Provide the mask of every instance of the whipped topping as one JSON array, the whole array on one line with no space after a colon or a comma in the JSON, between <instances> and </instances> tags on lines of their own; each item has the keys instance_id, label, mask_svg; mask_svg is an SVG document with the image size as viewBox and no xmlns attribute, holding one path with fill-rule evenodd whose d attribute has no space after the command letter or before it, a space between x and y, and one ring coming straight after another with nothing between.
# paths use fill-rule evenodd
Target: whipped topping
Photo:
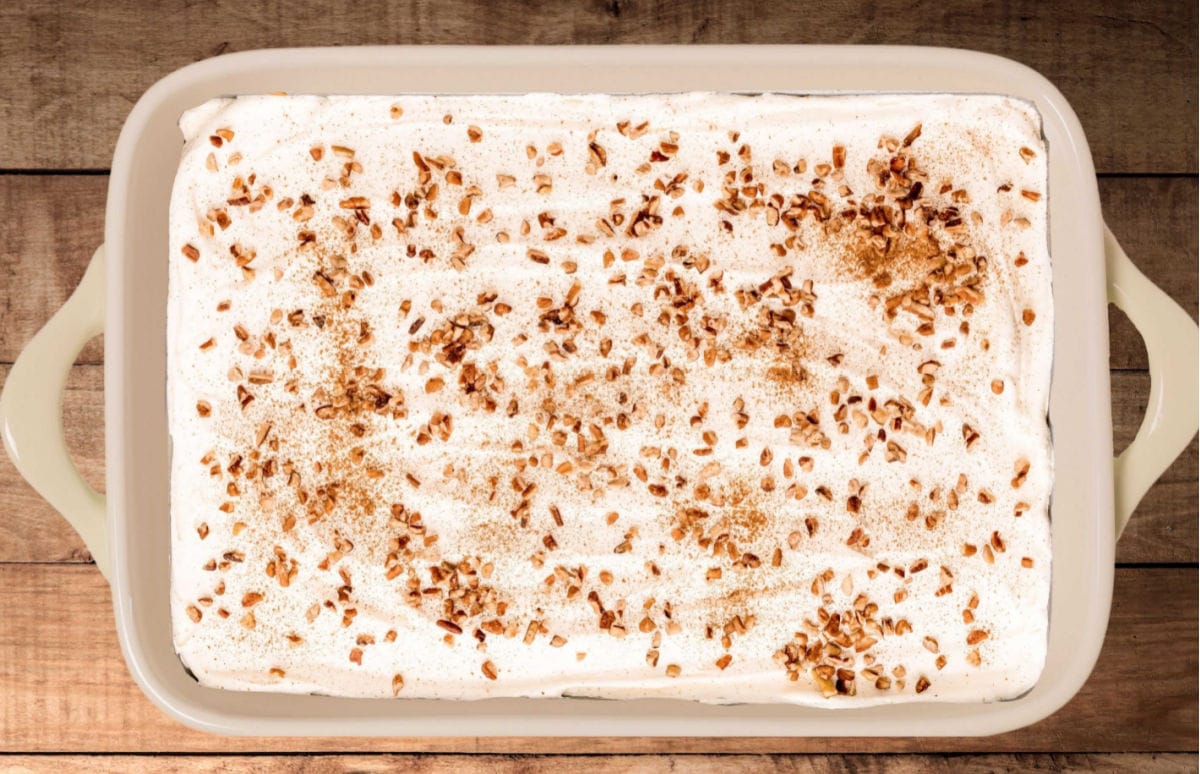
<instances>
[{"instance_id":1,"label":"whipped topping","mask_svg":"<svg viewBox=\"0 0 1200 774\"><path fill-rule=\"evenodd\" d=\"M972 701L1014 698L1034 685L1044 662L1048 621L1052 461L1047 414L1053 323L1046 201L1047 171L1039 118L1031 105L1004 97L929 95L797 96L694 93L650 96L254 96L209 101L183 115L184 150L171 201L168 406L172 441L172 618L176 652L204 686L364 697L655 696L718 702L788 702L833 707L916 700Z\"/></svg>"}]
</instances>

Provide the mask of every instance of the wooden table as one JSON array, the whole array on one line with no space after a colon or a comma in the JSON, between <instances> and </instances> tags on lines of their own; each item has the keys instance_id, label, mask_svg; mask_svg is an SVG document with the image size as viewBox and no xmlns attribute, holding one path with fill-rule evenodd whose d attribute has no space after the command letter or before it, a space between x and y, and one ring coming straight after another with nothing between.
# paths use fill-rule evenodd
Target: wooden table
<instances>
[{"instance_id":1,"label":"wooden table","mask_svg":"<svg viewBox=\"0 0 1200 774\"><path fill-rule=\"evenodd\" d=\"M657 4L616 0L575 4L498 2L486 10L461 0L432 0L404 5L361 2L339 11L331 3L201 2L114 3L107 11L53 0L8 0L0 11L0 379L27 340L66 299L102 236L106 173L118 130L136 99L154 80L187 63L229 51L276 46L406 43L897 43L954 46L992 51L1032 65L1058 85L1079 114L1092 146L1107 221L1139 267L1195 316L1197 304L1197 12L1194 2L1045 3L1034 0L987 4L880 0L858 7L846 0L800 4L763 0ZM209 770L384 770L400 765L482 771L577 771L610 765L654 771L682 764L699 771L751 771L770 764L789 770L988 770L1011 767L1195 771L1197 742L1197 449L1195 440L1142 502L1120 544L1111 622L1103 654L1088 684L1066 708L1033 727L995 737L968 739L477 739L220 739L192 731L165 718L133 685L116 644L109 592L78 537L18 476L6 459L0 462L0 769ZM68 440L87 479L99 488L103 484L102 347L97 341L83 349L64 397ZM1110 318L1114 429L1118 449L1131 439L1142 416L1149 384L1144 348L1129 322L1115 310ZM845 754L884 753L865 762ZM524 757L545 753L567 754L566 758Z\"/></svg>"}]
</instances>

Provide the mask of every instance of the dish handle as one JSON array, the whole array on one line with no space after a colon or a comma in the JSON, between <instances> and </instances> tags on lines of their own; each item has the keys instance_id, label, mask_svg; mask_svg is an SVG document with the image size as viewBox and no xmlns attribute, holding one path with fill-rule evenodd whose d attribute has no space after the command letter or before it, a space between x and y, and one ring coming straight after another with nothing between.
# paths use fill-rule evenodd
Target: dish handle
<instances>
[{"instance_id":1,"label":"dish handle","mask_svg":"<svg viewBox=\"0 0 1200 774\"><path fill-rule=\"evenodd\" d=\"M90 339L103 332L105 316L105 260L103 245L96 250L79 285L65 303L24 348L11 368L0 395L0 433L10 459L27 482L62 515L80 535L105 578L109 578L109 543L107 531L105 497L91 488L72 461L66 444L61 411L62 394L76 356Z\"/></svg>"},{"instance_id":2,"label":"dish handle","mask_svg":"<svg viewBox=\"0 0 1200 774\"><path fill-rule=\"evenodd\" d=\"M1141 498L1190 442L1198 427L1198 400L1200 363L1198 327L1187 312L1137 269L1106 225L1104 239L1109 300L1127 315L1144 340L1149 360L1150 390L1146 412L1135 438L1114 461L1116 535L1120 536Z\"/></svg>"}]
</instances>

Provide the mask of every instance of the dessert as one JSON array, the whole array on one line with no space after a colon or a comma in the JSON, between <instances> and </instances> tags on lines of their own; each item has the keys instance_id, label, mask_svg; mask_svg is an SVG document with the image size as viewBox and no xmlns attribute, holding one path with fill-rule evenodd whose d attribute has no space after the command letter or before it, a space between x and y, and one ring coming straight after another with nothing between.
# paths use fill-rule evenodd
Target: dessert
<instances>
[{"instance_id":1,"label":"dessert","mask_svg":"<svg viewBox=\"0 0 1200 774\"><path fill-rule=\"evenodd\" d=\"M1044 662L1048 621L1052 458L1047 414L1053 331L1045 150L1035 109L1015 99L978 95L744 96L696 93L636 96L251 96L209 101L183 115L184 150L171 201L167 400L171 433L172 611L175 650L204 686L363 697L658 696L717 702L788 702L834 707L905 701L983 701L1016 697L1034 685Z\"/></svg>"}]
</instances>

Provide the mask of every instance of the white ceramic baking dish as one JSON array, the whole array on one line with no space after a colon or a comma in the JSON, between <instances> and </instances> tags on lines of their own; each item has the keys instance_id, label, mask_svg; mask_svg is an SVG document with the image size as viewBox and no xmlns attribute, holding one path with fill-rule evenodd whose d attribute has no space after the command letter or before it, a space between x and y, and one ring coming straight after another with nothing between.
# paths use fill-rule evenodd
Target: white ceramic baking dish
<instances>
[{"instance_id":1,"label":"white ceramic baking dish","mask_svg":"<svg viewBox=\"0 0 1200 774\"><path fill-rule=\"evenodd\" d=\"M1197 329L1190 317L1136 269L1103 225L1092 161L1078 119L1058 91L1037 73L1012 61L973 52L911 47L706 46L698 47L429 48L387 47L254 51L210 59L174 72L147 91L128 117L114 153L104 240L75 293L26 348L10 372L0 403L4 442L19 471L79 531L111 585L120 642L131 673L147 695L167 713L196 728L228 734L313 735L774 735L985 735L1018 728L1047 716L1070 699L1088 677L1102 644L1110 608L1115 540L1141 496L1188 442L1197 428ZM216 96L281 91L307 93L671 92L688 90L814 92L958 92L1007 94L1032 101L1041 113L1049 149L1049 200L1056 317L1051 420L1056 450L1050 638L1045 672L1034 689L1016 700L990 704L910 704L834 711L785 705L714 706L667 700L496 699L478 702L375 700L228 692L201 687L185 671L172 647L169 611L169 450L165 395L165 357L168 200L182 144L176 121L184 110ZM59 398L75 355L85 342L105 332L107 498L92 491L72 465L63 439ZM1123 308L1145 338L1150 360L1151 392L1147 414L1134 443L1113 463L1106 302Z\"/></svg>"}]
</instances>

